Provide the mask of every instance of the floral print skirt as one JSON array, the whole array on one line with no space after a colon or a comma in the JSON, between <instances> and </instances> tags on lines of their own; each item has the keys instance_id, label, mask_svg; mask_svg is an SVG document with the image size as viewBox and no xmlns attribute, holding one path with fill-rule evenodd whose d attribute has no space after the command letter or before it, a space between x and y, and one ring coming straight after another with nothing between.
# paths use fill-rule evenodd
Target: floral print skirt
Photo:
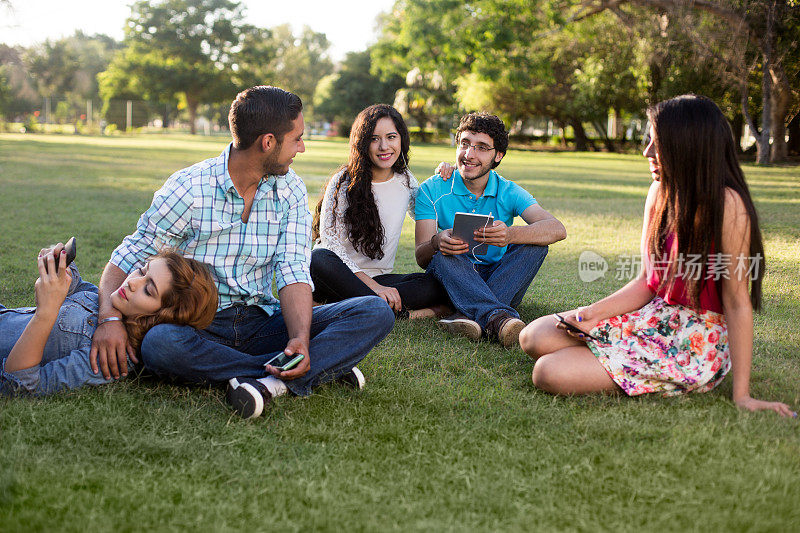
<instances>
[{"instance_id":1,"label":"floral print skirt","mask_svg":"<svg viewBox=\"0 0 800 533\"><path fill-rule=\"evenodd\" d=\"M680 305L670 305L657 296L638 311L602 320L590 332L597 340L587 339L587 344L612 379L630 396L648 393L660 393L667 397L686 393L710 391L721 382L731 367L726 324L722 314L711 311L698 312Z\"/></svg>"}]
</instances>

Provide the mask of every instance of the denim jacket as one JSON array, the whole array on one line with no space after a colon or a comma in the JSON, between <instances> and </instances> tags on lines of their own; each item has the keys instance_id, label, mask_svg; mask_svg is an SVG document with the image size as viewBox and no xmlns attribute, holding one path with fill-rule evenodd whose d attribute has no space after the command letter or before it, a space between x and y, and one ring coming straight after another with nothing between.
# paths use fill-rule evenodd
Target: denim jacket
<instances>
[{"instance_id":1,"label":"denim jacket","mask_svg":"<svg viewBox=\"0 0 800 533\"><path fill-rule=\"evenodd\" d=\"M13 372L5 372L5 360L35 312L35 307L8 309L0 305L0 387L0 395L12 395L16 393L29 393L37 395L46 395L65 389L73 389L88 385L101 385L114 381L105 379L101 373L93 374L89 361L92 337L97 326L98 304L98 290L96 286L82 279L75 265L69 265L72 281L67 296L59 311L58 317L46 343L40 365Z\"/></svg>"}]
</instances>

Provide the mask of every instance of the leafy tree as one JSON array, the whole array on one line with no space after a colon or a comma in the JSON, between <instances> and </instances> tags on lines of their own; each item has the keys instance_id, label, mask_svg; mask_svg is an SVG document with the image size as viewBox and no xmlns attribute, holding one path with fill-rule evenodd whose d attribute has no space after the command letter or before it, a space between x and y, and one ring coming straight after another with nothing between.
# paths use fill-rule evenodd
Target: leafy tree
<instances>
[{"instance_id":1,"label":"leafy tree","mask_svg":"<svg viewBox=\"0 0 800 533\"><path fill-rule=\"evenodd\" d=\"M85 107L85 102L98 96L97 74L106 68L117 45L116 41L104 35L89 36L77 30L73 36L53 41L46 41L27 50L23 55L23 62L41 97L64 98L60 114L62 119L72 118L76 124Z\"/></svg>"},{"instance_id":2,"label":"leafy tree","mask_svg":"<svg viewBox=\"0 0 800 533\"><path fill-rule=\"evenodd\" d=\"M410 114L419 121L430 120L424 114L455 112L455 104L447 109L446 103L458 104L462 110L485 109L496 113L513 124L534 116L546 116L564 127L572 125L580 149L585 149L588 141L584 128L584 122L598 123L605 119L609 109L640 111L642 102L639 79L642 69L630 47L621 47L614 35L619 26L610 16L602 21L589 21L562 31L548 31L558 26L546 2L529 0L489 0L472 4L447 0L399 0L384 22L384 34L373 53L373 59L381 74L407 72L407 88L398 92L398 100L408 102ZM614 85L600 87L607 80L614 80Z\"/></svg>"},{"instance_id":3,"label":"leafy tree","mask_svg":"<svg viewBox=\"0 0 800 533\"><path fill-rule=\"evenodd\" d=\"M6 116L9 105L13 97L13 92L9 83L5 65L0 65L0 117Z\"/></svg>"},{"instance_id":4,"label":"leafy tree","mask_svg":"<svg viewBox=\"0 0 800 533\"><path fill-rule=\"evenodd\" d=\"M348 53L339 67L338 72L325 77L317 85L313 99L315 116L331 121L337 121L348 130L355 117L363 108L376 103L392 103L395 97L395 93L403 84L402 78L390 75L385 82L371 73L371 50Z\"/></svg>"},{"instance_id":5,"label":"leafy tree","mask_svg":"<svg viewBox=\"0 0 800 533\"><path fill-rule=\"evenodd\" d=\"M168 128L179 102L180 94L175 89L173 81L161 63L144 60L130 47L118 52L106 71L99 74L100 94L104 101L102 113L106 120L121 129L126 126L126 101L137 101L136 112L133 121L133 127L139 127L146 124L152 110L160 114L163 128ZM145 100L147 104L138 101Z\"/></svg>"},{"instance_id":6,"label":"leafy tree","mask_svg":"<svg viewBox=\"0 0 800 533\"><path fill-rule=\"evenodd\" d=\"M472 15L482 11L477 5L456 0L398 0L391 11L381 18L381 36L371 52L373 72L383 80L406 79L406 86L397 92L395 106L414 120L422 129L424 139L424 128L431 123L435 124L457 112L457 104L454 97L456 80L461 76L468 74L474 59L473 53L482 35L479 21Z\"/></svg>"},{"instance_id":7,"label":"leafy tree","mask_svg":"<svg viewBox=\"0 0 800 533\"><path fill-rule=\"evenodd\" d=\"M312 105L314 92L319 81L333 72L333 64L327 54L330 44L325 34L316 32L305 25L298 35L293 34L290 25L284 24L270 29L248 28L237 64L237 71L241 86L248 86L264 84L278 86L297 94L310 109Z\"/></svg>"},{"instance_id":8,"label":"leafy tree","mask_svg":"<svg viewBox=\"0 0 800 533\"><path fill-rule=\"evenodd\" d=\"M2 107L0 107L0 114L8 120L12 120L18 115L28 113L34 110L40 101L34 82L31 78L23 60L24 50L20 47L12 47L0 44L0 70L4 79L2 91L4 95Z\"/></svg>"},{"instance_id":9,"label":"leafy tree","mask_svg":"<svg viewBox=\"0 0 800 533\"><path fill-rule=\"evenodd\" d=\"M579 20L607 10L614 12L622 19L631 19L630 6L644 8L665 17L679 20L683 34L694 48L695 52L714 64L716 74L739 92L742 114L749 125L757 144L757 162L764 163L781 160L786 157L785 126L789 121L793 103L798 100L798 64L789 59L796 57L797 31L800 26L800 11L796 0L759 0L753 1L729 0L617 0L608 3L604 0L583 0L574 4L574 12L569 20ZM752 84L755 78L759 78L760 98L752 98ZM755 124L760 113L760 125Z\"/></svg>"},{"instance_id":10,"label":"leafy tree","mask_svg":"<svg viewBox=\"0 0 800 533\"><path fill-rule=\"evenodd\" d=\"M228 99L235 90L231 74L236 55L242 41L243 15L239 3L228 0L139 0L132 5L132 12L126 23L124 44L125 48L116 55L109 69L102 77L104 97L109 98L137 92L159 102L174 101L177 97L184 103L189 113L191 132L196 133L197 105ZM133 78L126 83L125 77Z\"/></svg>"}]
</instances>

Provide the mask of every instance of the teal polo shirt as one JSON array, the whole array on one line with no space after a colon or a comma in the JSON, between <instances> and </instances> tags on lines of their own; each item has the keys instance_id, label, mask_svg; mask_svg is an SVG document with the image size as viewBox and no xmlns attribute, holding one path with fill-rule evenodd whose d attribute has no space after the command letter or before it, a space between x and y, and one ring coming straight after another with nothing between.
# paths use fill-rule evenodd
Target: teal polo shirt
<instances>
[{"instance_id":1,"label":"teal polo shirt","mask_svg":"<svg viewBox=\"0 0 800 533\"><path fill-rule=\"evenodd\" d=\"M415 220L437 220L438 231L453 228L454 216L456 212L464 212L491 215L497 220L503 221L507 226L511 226L515 217L520 215L529 207L537 203L533 196L520 186L491 170L484 194L478 198L467 189L459 172L455 169L450 180L445 181L438 175L434 175L421 184L416 197ZM477 259L470 254L466 254L473 263L495 263L500 260L508 248L489 245L486 255L477 255Z\"/></svg>"}]
</instances>

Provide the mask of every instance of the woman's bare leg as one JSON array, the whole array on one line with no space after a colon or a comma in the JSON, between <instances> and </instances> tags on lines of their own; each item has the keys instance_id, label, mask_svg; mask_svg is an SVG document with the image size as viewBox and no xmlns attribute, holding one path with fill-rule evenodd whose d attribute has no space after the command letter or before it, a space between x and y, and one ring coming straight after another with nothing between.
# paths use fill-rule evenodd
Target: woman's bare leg
<instances>
[{"instance_id":1,"label":"woman's bare leg","mask_svg":"<svg viewBox=\"0 0 800 533\"><path fill-rule=\"evenodd\" d=\"M549 354L568 347L586 347L585 343L571 336L564 330L556 327L557 321L554 315L546 315L535 320L526 326L520 333L520 346L527 354L536 359L546 354Z\"/></svg>"},{"instance_id":2,"label":"woman's bare leg","mask_svg":"<svg viewBox=\"0 0 800 533\"><path fill-rule=\"evenodd\" d=\"M536 387L550 393L560 395L573 395L601 392L619 392L619 388L606 371L588 347L585 344L581 346L572 346L563 348L551 353L540 356L536 362L532 374L532 380Z\"/></svg>"}]
</instances>

